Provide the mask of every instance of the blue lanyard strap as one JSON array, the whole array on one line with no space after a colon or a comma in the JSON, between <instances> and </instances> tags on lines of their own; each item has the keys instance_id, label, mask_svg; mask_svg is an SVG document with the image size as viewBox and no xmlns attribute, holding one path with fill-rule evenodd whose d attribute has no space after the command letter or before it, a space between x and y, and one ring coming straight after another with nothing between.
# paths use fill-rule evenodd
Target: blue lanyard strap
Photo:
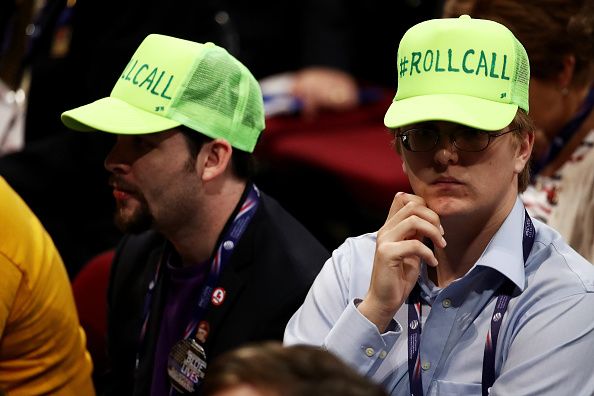
<instances>
[{"instance_id":1,"label":"blue lanyard strap","mask_svg":"<svg viewBox=\"0 0 594 396\"><path fill-rule=\"evenodd\" d=\"M219 241L211 261L209 273L201 291L190 322L186 327L183 337L187 339L194 335L198 323L204 316L209 308L212 294L224 267L228 262L236 246L259 206L260 198L260 192L254 184L250 183L245 198L241 203L232 223L227 227ZM157 265L153 279L150 283L144 300L143 315L143 323L141 328L135 364L138 369L142 353L145 349L146 333L148 325L154 290L161 275L162 264L168 261L172 253L171 248L166 248Z\"/></svg>"},{"instance_id":2,"label":"blue lanyard strap","mask_svg":"<svg viewBox=\"0 0 594 396\"><path fill-rule=\"evenodd\" d=\"M420 290L418 285L415 285L411 293L408 309L408 316L409 320L408 327L408 370L411 396L422 396L423 394L422 378L421 373L420 355L419 351L420 347L421 325L421 311Z\"/></svg>"},{"instance_id":3,"label":"blue lanyard strap","mask_svg":"<svg viewBox=\"0 0 594 396\"><path fill-rule=\"evenodd\" d=\"M217 284L222 270L229 260L243 233L247 227L256 211L259 203L259 192L253 184L250 184L250 189L232 223L220 241L212 261L209 275L204 285L197 305L194 311L192 319L184 331L184 338L189 338L194 334L199 322L205 315L210 304L213 291Z\"/></svg>"},{"instance_id":4,"label":"blue lanyard strap","mask_svg":"<svg viewBox=\"0 0 594 396\"><path fill-rule=\"evenodd\" d=\"M482 383L482 392L483 396L487 396L495 380L495 353L500 329L503 317L505 314L515 286L512 282L506 280L499 290L494 312L491 319L491 325L486 338L483 360Z\"/></svg>"},{"instance_id":5,"label":"blue lanyard strap","mask_svg":"<svg viewBox=\"0 0 594 396\"><path fill-rule=\"evenodd\" d=\"M419 284L416 284L409 297L408 306L408 368L410 391L411 396L423 396L423 391L420 360L420 344L422 309ZM483 361L482 380L482 395L487 396L495 380L495 357L498 337L502 321L515 287L511 281L506 280L496 293L497 299L494 312L491 318L491 325L486 338ZM523 233L523 258L526 263L534 242L535 234L535 228L527 212L525 212L525 217Z\"/></svg>"}]
</instances>

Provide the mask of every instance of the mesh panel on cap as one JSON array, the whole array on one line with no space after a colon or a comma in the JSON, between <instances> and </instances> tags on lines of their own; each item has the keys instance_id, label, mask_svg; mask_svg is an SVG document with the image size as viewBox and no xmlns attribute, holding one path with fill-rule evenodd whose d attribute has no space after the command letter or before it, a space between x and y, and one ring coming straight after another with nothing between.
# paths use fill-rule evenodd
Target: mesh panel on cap
<instances>
[{"instance_id":1,"label":"mesh panel on cap","mask_svg":"<svg viewBox=\"0 0 594 396\"><path fill-rule=\"evenodd\" d=\"M514 39L515 51L515 73L511 80L513 81L512 88L512 102L518 104L527 111L529 94L528 90L530 77L529 72L529 67L528 58L524 49L518 40Z\"/></svg>"},{"instance_id":2,"label":"mesh panel on cap","mask_svg":"<svg viewBox=\"0 0 594 396\"><path fill-rule=\"evenodd\" d=\"M264 129L264 110L262 100L262 94L259 85L254 81L250 80L250 85L252 85L249 90L246 105L246 110L243 115L243 124L250 127L254 128L260 131ZM254 88L253 84L257 85Z\"/></svg>"},{"instance_id":3,"label":"mesh panel on cap","mask_svg":"<svg viewBox=\"0 0 594 396\"><path fill-rule=\"evenodd\" d=\"M173 117L188 126L212 138L223 138L229 141L233 146L246 151L252 151L259 134L264 127L264 118L262 100L258 84L246 68L233 58L223 49L216 47L206 48L201 59L197 61L194 71L185 84L180 95L172 106Z\"/></svg>"}]
</instances>

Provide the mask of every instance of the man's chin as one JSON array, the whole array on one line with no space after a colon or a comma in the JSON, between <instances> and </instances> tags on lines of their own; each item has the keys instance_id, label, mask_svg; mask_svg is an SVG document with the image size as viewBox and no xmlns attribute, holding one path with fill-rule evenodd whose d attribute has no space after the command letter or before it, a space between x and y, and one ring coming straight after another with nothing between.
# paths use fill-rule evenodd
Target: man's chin
<instances>
[{"instance_id":1,"label":"man's chin","mask_svg":"<svg viewBox=\"0 0 594 396\"><path fill-rule=\"evenodd\" d=\"M114 218L114 222L116 226L121 232L126 233L135 234L139 234L146 231L150 229L152 225L152 219L149 215L125 216L117 212Z\"/></svg>"},{"instance_id":2,"label":"man's chin","mask_svg":"<svg viewBox=\"0 0 594 396\"><path fill-rule=\"evenodd\" d=\"M450 197L439 197L439 198L427 200L427 206L431 209L441 217L446 217L460 215L464 214L467 208L465 204L460 200Z\"/></svg>"}]
</instances>

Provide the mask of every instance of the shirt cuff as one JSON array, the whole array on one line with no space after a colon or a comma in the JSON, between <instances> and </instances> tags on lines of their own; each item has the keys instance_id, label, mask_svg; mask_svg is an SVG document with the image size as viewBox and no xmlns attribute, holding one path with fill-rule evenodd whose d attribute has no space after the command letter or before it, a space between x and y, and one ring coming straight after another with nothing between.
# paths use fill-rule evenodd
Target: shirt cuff
<instances>
[{"instance_id":1,"label":"shirt cuff","mask_svg":"<svg viewBox=\"0 0 594 396\"><path fill-rule=\"evenodd\" d=\"M392 319L385 333L380 334L377 326L368 320L356 307L361 300L356 299L349 303L344 311L327 336L324 344L327 349L338 356L348 364L359 369L362 374L371 375L376 370L392 348L402 332L402 328L399 323Z\"/></svg>"}]
</instances>

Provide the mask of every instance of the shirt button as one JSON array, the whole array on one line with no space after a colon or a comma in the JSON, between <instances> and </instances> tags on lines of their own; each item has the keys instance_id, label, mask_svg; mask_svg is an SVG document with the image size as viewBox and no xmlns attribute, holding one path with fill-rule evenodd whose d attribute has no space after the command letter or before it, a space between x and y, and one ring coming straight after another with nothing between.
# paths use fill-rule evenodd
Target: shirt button
<instances>
[{"instance_id":1,"label":"shirt button","mask_svg":"<svg viewBox=\"0 0 594 396\"><path fill-rule=\"evenodd\" d=\"M384 359L387 355L387 352L385 351L381 351L379 355L380 359Z\"/></svg>"},{"instance_id":2,"label":"shirt button","mask_svg":"<svg viewBox=\"0 0 594 396\"><path fill-rule=\"evenodd\" d=\"M426 371L427 370L429 370L431 365L430 362L424 362L422 365L422 369Z\"/></svg>"},{"instance_id":3,"label":"shirt button","mask_svg":"<svg viewBox=\"0 0 594 396\"><path fill-rule=\"evenodd\" d=\"M442 301L442 306L445 308L447 308L451 307L452 302L451 301L451 300L447 298Z\"/></svg>"},{"instance_id":4,"label":"shirt button","mask_svg":"<svg viewBox=\"0 0 594 396\"><path fill-rule=\"evenodd\" d=\"M369 347L365 349L365 353L368 357L372 357L375 353L375 350L373 348Z\"/></svg>"}]
</instances>

